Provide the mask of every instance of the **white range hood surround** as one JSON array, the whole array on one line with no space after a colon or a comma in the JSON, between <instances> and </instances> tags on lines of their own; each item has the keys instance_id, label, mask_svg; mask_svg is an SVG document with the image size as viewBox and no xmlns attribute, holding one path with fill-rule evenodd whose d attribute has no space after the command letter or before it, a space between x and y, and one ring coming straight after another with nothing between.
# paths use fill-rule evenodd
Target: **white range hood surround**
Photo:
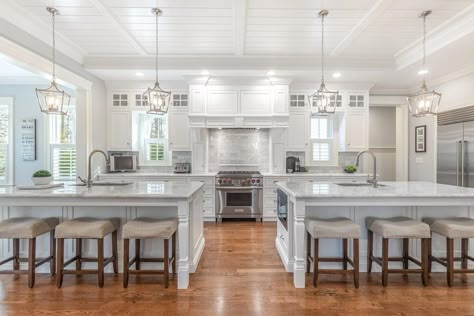
<instances>
[{"instance_id":1,"label":"white range hood surround","mask_svg":"<svg viewBox=\"0 0 474 316\"><path fill-rule=\"evenodd\" d=\"M207 77L206 81L202 77L191 81L198 84L190 84L190 93L189 122L191 127L218 128L258 128L287 127L289 118L288 106L289 98L289 88L290 80L270 78L217 78Z\"/></svg>"}]
</instances>

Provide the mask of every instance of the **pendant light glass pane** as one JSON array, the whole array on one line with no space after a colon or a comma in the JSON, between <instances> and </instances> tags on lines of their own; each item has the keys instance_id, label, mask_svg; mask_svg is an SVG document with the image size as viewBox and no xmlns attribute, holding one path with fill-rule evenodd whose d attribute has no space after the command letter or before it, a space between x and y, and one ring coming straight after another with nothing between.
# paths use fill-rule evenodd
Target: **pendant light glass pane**
<instances>
[{"instance_id":1,"label":"pendant light glass pane","mask_svg":"<svg viewBox=\"0 0 474 316\"><path fill-rule=\"evenodd\" d=\"M153 88L148 88L143 95L145 100L147 100L149 109L147 112L149 114L155 114L162 115L168 112L171 96L171 91L165 91L161 89L158 82L156 82Z\"/></svg>"},{"instance_id":2,"label":"pendant light glass pane","mask_svg":"<svg viewBox=\"0 0 474 316\"><path fill-rule=\"evenodd\" d=\"M417 94L407 97L407 101L411 112L413 116L437 115L437 114L441 98L441 94L434 91L429 91L424 83L421 90Z\"/></svg>"},{"instance_id":3,"label":"pendant light glass pane","mask_svg":"<svg viewBox=\"0 0 474 316\"><path fill-rule=\"evenodd\" d=\"M335 113L337 103L338 95L338 91L331 91L326 89L324 85L321 85L320 89L316 92L309 96L308 97L309 102L312 115L324 115L331 114Z\"/></svg>"},{"instance_id":4,"label":"pendant light glass pane","mask_svg":"<svg viewBox=\"0 0 474 316\"><path fill-rule=\"evenodd\" d=\"M68 110L70 102L70 95L59 89L54 81L50 84L52 85L46 89L36 89L37 100L40 107L41 112L49 114L67 115Z\"/></svg>"}]
</instances>

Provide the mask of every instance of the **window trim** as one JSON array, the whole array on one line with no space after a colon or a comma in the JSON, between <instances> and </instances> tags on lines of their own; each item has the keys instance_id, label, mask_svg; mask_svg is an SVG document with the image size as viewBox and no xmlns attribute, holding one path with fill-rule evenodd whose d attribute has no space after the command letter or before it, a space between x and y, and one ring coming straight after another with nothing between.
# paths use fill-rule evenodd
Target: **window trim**
<instances>
[{"instance_id":1,"label":"window trim","mask_svg":"<svg viewBox=\"0 0 474 316\"><path fill-rule=\"evenodd\" d=\"M309 163L306 165L313 166L339 166L338 148L339 149L339 120L336 113L325 117L331 120L330 124L332 125L332 139L311 139L312 118L317 117L317 116L308 115L309 117L309 125L308 132L309 146L308 151ZM313 160L313 143L330 143L330 159L327 161L317 161Z\"/></svg>"},{"instance_id":2,"label":"window trim","mask_svg":"<svg viewBox=\"0 0 474 316\"><path fill-rule=\"evenodd\" d=\"M7 167L7 179L4 181L0 181L0 184L5 185L13 185L15 181L14 177L15 177L15 145L14 141L15 137L14 114L14 97L0 97L0 104L5 104L8 108L8 126L9 130L7 152L8 150L7 160L8 158Z\"/></svg>"}]
</instances>

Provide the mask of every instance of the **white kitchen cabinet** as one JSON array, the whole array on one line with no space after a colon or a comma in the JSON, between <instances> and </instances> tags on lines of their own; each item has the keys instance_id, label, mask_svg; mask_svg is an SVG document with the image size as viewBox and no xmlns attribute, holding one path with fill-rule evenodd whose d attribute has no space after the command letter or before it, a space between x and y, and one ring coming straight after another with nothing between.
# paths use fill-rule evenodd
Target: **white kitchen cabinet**
<instances>
[{"instance_id":1,"label":"white kitchen cabinet","mask_svg":"<svg viewBox=\"0 0 474 316\"><path fill-rule=\"evenodd\" d=\"M286 171L286 163L285 156L286 158L285 149L285 144L281 143L276 143L272 144L272 161L273 165L272 167L273 173L285 173Z\"/></svg>"},{"instance_id":2,"label":"white kitchen cabinet","mask_svg":"<svg viewBox=\"0 0 474 316\"><path fill-rule=\"evenodd\" d=\"M111 94L111 102L110 104L113 109L126 109L130 108L131 96L129 92L127 91L113 91Z\"/></svg>"},{"instance_id":3,"label":"white kitchen cabinet","mask_svg":"<svg viewBox=\"0 0 474 316\"><path fill-rule=\"evenodd\" d=\"M346 106L347 110L366 110L368 109L369 101L369 95L368 91L347 91L346 94L346 102L347 102Z\"/></svg>"},{"instance_id":4,"label":"white kitchen cabinet","mask_svg":"<svg viewBox=\"0 0 474 316\"><path fill-rule=\"evenodd\" d=\"M132 150L132 128L131 111L111 111L109 114L108 141L108 150L115 151Z\"/></svg>"},{"instance_id":5,"label":"white kitchen cabinet","mask_svg":"<svg viewBox=\"0 0 474 316\"><path fill-rule=\"evenodd\" d=\"M288 86L278 85L279 86L275 86L275 90L274 113L277 114L288 114L289 91L289 90Z\"/></svg>"},{"instance_id":6,"label":"white kitchen cabinet","mask_svg":"<svg viewBox=\"0 0 474 316\"><path fill-rule=\"evenodd\" d=\"M308 113L291 113L288 124L287 135L287 151L306 151L307 146L308 132Z\"/></svg>"},{"instance_id":7,"label":"white kitchen cabinet","mask_svg":"<svg viewBox=\"0 0 474 316\"><path fill-rule=\"evenodd\" d=\"M267 114L271 113L272 109L272 98L273 92L270 88L265 90L240 90L240 105L241 114L245 115L258 114Z\"/></svg>"},{"instance_id":8,"label":"white kitchen cabinet","mask_svg":"<svg viewBox=\"0 0 474 316\"><path fill-rule=\"evenodd\" d=\"M169 116L169 141L170 149L174 151L185 151L190 150L190 137L188 116L188 112L172 112L168 114Z\"/></svg>"},{"instance_id":9,"label":"white kitchen cabinet","mask_svg":"<svg viewBox=\"0 0 474 316\"><path fill-rule=\"evenodd\" d=\"M209 88L207 94L207 114L236 114L240 112L238 107L239 101L239 95L238 90L227 90L215 89Z\"/></svg>"},{"instance_id":10,"label":"white kitchen cabinet","mask_svg":"<svg viewBox=\"0 0 474 316\"><path fill-rule=\"evenodd\" d=\"M205 162L206 154L205 156L206 150L205 143L193 143L192 148L192 172L195 173L204 173L206 170L206 160Z\"/></svg>"},{"instance_id":11,"label":"white kitchen cabinet","mask_svg":"<svg viewBox=\"0 0 474 316\"><path fill-rule=\"evenodd\" d=\"M307 98L305 94L303 93L292 93L290 96L289 106L289 110L292 111L297 111L306 110L306 104L307 106L306 98Z\"/></svg>"},{"instance_id":12,"label":"white kitchen cabinet","mask_svg":"<svg viewBox=\"0 0 474 316\"><path fill-rule=\"evenodd\" d=\"M205 111L204 104L205 90L206 89L201 86L195 86L191 85L190 87L189 98L189 113L196 114L203 114Z\"/></svg>"},{"instance_id":13,"label":"white kitchen cabinet","mask_svg":"<svg viewBox=\"0 0 474 316\"><path fill-rule=\"evenodd\" d=\"M360 151L368 149L368 111L346 111L344 118L343 131L339 136L343 137L340 141L340 150L349 152L354 151Z\"/></svg>"}]
</instances>

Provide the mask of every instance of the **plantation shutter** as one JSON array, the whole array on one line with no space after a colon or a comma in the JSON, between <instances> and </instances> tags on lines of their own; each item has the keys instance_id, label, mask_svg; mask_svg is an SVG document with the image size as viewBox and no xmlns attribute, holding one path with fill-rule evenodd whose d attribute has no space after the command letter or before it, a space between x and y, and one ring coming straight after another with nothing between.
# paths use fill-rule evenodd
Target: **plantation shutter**
<instances>
[{"instance_id":1,"label":"plantation shutter","mask_svg":"<svg viewBox=\"0 0 474 316\"><path fill-rule=\"evenodd\" d=\"M76 178L76 150L75 145L65 144L58 144L54 145L51 145L52 159L52 167L53 175L54 179L61 180L70 180Z\"/></svg>"}]
</instances>

